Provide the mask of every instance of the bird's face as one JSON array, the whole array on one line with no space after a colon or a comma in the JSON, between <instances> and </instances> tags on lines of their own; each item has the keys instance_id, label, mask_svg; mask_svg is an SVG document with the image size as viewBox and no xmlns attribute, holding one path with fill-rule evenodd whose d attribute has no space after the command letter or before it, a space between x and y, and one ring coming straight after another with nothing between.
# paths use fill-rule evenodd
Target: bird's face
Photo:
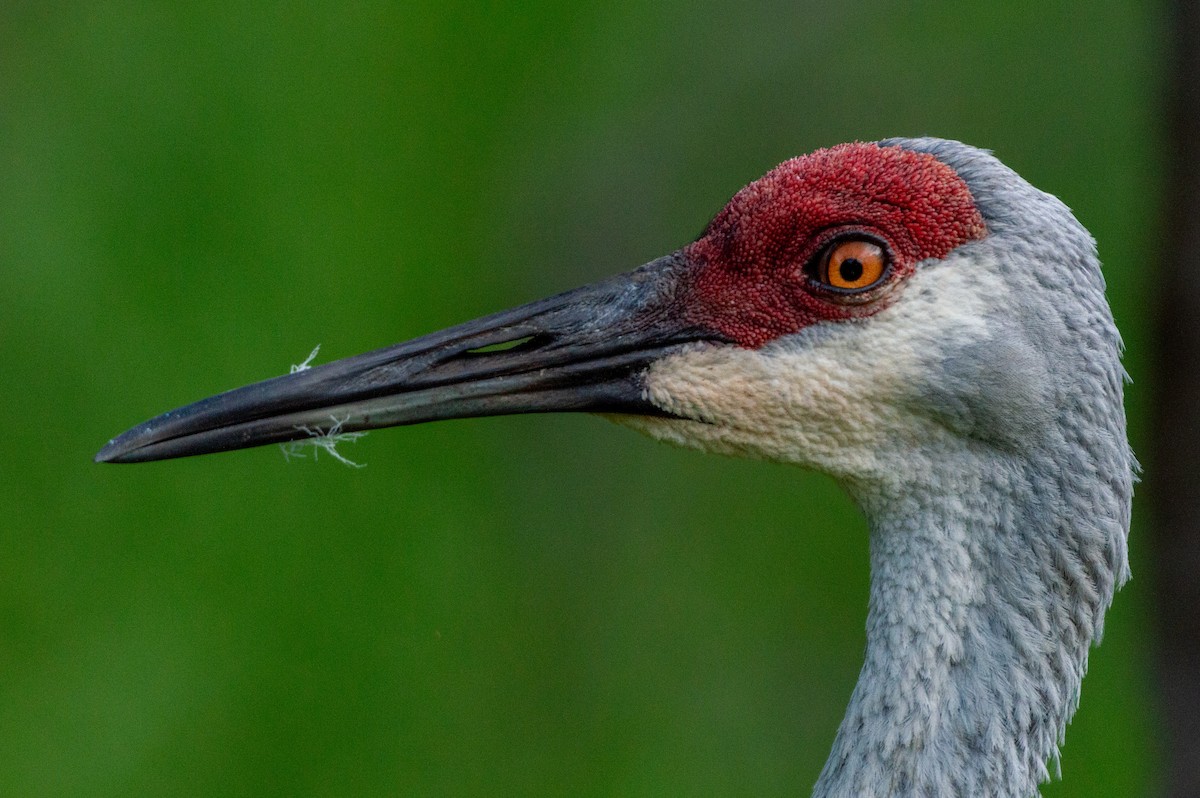
<instances>
[{"instance_id":1,"label":"bird's face","mask_svg":"<svg viewBox=\"0 0 1200 798\"><path fill-rule=\"evenodd\" d=\"M990 269L974 268L969 246L989 233L966 181L933 155L900 146L850 143L787 161L735 195L693 244L625 275L395 346L228 392L157 417L110 442L96 459L121 462L161 459L298 439L336 424L343 432L456 417L528 412L582 411L608 413L656 437L704 449L797 462L853 479L877 472L880 456L929 431L927 407L954 403L942 395L946 380L929 382L930 364L955 348L996 335L981 326L990 301L1006 289Z\"/></svg>"},{"instance_id":2,"label":"bird's face","mask_svg":"<svg viewBox=\"0 0 1200 798\"><path fill-rule=\"evenodd\" d=\"M849 144L787 161L735 195L697 240L681 251L688 267L683 315L722 334L729 343L693 347L650 363L644 378L646 395L654 405L670 412L668 417L628 417L622 420L656 437L712 451L795 462L846 477L871 478L894 467L885 459L909 449L904 439L928 431L919 409L930 354L942 349L938 333L975 337L984 331L967 329L985 316L977 295L988 290L988 276L956 257L963 245L984 238L988 232L967 185L951 168L928 154L872 144Z\"/></svg>"}]
</instances>

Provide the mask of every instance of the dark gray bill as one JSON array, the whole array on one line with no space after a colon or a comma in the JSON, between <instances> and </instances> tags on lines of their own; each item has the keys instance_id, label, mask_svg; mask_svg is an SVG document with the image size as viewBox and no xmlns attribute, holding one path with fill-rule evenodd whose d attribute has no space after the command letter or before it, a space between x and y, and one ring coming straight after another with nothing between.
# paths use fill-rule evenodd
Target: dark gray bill
<instances>
[{"instance_id":1,"label":"dark gray bill","mask_svg":"<svg viewBox=\"0 0 1200 798\"><path fill-rule=\"evenodd\" d=\"M644 398L642 379L647 364L692 342L722 340L710 331L681 325L674 310L685 265L676 254L611 279L440 331L411 341L232 390L157 416L110 441L95 457L96 462L141 462L209 453L302 439L337 424L341 433L454 418L523 413L578 411L664 415Z\"/></svg>"}]
</instances>

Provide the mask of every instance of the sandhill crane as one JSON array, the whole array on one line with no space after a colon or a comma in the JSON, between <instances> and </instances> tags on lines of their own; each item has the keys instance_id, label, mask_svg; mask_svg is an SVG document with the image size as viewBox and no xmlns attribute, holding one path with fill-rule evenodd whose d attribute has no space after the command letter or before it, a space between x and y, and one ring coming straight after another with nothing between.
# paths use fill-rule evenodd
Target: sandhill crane
<instances>
[{"instance_id":1,"label":"sandhill crane","mask_svg":"<svg viewBox=\"0 0 1200 798\"><path fill-rule=\"evenodd\" d=\"M1048 777L1079 696L1088 657L1116 588L1128 578L1126 546L1135 461L1126 439L1120 342L1106 299L1094 241L1062 202L1030 185L988 153L957 142L928 138L839 145L787 161L738 192L693 243L627 274L376 351L243 387L161 415L121 435L99 451L97 461L135 463L299 439L334 420L346 431L470 416L557 411L600 412L659 439L704 450L794 463L834 475L869 518L871 581L864 666L814 794L821 796L1031 796Z\"/></svg>"}]
</instances>

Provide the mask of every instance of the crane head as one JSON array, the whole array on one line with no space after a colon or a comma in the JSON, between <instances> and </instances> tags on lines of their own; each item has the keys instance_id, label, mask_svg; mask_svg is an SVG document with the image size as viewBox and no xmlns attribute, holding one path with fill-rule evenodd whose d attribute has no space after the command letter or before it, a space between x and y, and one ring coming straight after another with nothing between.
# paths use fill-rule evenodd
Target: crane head
<instances>
[{"instance_id":1,"label":"crane head","mask_svg":"<svg viewBox=\"0 0 1200 798\"><path fill-rule=\"evenodd\" d=\"M795 462L853 480L896 474L918 446L1013 446L1046 425L1057 394L1071 389L1051 365L1056 357L1079 363L1080 323L1093 345L1114 350L1103 376L1111 384L1117 346L1090 237L1057 199L1039 192L984 151L936 138L845 144L786 161L736 194L692 244L623 275L379 350L233 390L163 414L113 439L96 456L97 461L135 463L301 439L334 417L344 432L452 418L529 412L582 411L607 414L658 438L709 450Z\"/></svg>"}]
</instances>

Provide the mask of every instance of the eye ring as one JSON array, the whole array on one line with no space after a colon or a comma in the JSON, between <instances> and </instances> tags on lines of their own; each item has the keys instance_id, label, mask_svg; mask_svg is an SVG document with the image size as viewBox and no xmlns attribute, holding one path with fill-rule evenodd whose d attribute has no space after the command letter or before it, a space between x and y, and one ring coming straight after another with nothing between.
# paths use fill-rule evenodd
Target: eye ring
<instances>
[{"instance_id":1,"label":"eye ring","mask_svg":"<svg viewBox=\"0 0 1200 798\"><path fill-rule=\"evenodd\" d=\"M854 233L837 237L824 246L813 261L809 273L810 279L822 289L843 296L856 296L877 287L886 280L891 270L891 256L886 244L873 236L860 233Z\"/></svg>"}]
</instances>

